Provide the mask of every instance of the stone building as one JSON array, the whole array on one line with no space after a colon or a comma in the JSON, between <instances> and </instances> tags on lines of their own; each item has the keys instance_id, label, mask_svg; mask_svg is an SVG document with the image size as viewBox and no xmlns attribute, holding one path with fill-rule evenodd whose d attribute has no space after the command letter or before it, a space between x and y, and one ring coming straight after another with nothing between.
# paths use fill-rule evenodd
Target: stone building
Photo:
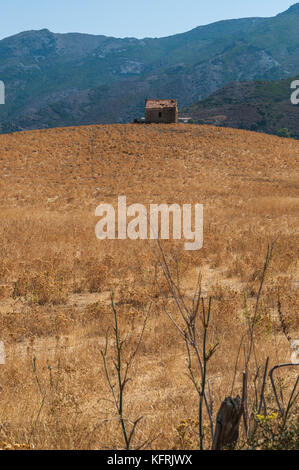
<instances>
[{"instance_id":1,"label":"stone building","mask_svg":"<svg viewBox=\"0 0 299 470\"><path fill-rule=\"evenodd\" d=\"M148 99L145 103L145 119L146 123L178 123L178 104L176 99L160 100L154 100Z\"/></svg>"}]
</instances>

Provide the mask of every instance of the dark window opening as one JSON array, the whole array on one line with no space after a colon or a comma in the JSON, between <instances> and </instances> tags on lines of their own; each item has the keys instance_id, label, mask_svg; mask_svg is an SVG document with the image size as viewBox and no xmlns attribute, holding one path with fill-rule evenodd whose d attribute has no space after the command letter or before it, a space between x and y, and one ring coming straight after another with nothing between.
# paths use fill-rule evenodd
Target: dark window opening
<instances>
[{"instance_id":1,"label":"dark window opening","mask_svg":"<svg viewBox=\"0 0 299 470\"><path fill-rule=\"evenodd\" d=\"M162 112L159 112L159 118L163 117L162 116Z\"/></svg>"}]
</instances>

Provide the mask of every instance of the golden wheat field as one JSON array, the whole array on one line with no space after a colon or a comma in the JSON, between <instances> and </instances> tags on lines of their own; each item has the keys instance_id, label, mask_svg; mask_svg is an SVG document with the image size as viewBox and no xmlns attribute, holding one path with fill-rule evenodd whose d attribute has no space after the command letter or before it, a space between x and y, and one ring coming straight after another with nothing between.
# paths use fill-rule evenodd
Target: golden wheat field
<instances>
[{"instance_id":1,"label":"golden wheat field","mask_svg":"<svg viewBox=\"0 0 299 470\"><path fill-rule=\"evenodd\" d=\"M0 339L5 345L5 364L0 365L0 448L67 449L115 449L124 447L123 435L105 372L102 353L108 328L107 358L112 383L117 385L117 375L112 360L115 348L111 299L113 292L121 336L124 340L124 366L136 346L146 318L144 333L129 371L124 396L124 419L129 430L140 416L130 445L134 448L171 449L198 448L198 395L188 373L188 356L184 339L165 311L180 325L180 316L157 258L160 254L156 243L143 240L98 240L95 235L95 209L102 201L116 205L118 195L126 195L128 203L204 204L204 247L198 251L185 251L181 240L162 241L162 247L172 275L187 304L196 290L197 280L201 274L201 295L207 301L212 296L208 345L219 345L208 362L208 387L214 423L221 402L227 396L241 394L243 364L246 353L246 343L240 345L241 336L246 332L248 315L256 303L268 244L276 241L261 293L254 333L254 347L251 373L261 372L249 382L249 402L260 392L262 369L268 356L269 366L290 361L292 350L289 342L298 339L299 273L298 258L299 146L298 141L245 131L192 125L107 125L25 132L0 136ZM280 393L285 402L298 373L295 366L276 372ZM208 433L208 418L205 414L204 424L206 448L211 445ZM275 410L268 381L264 396L269 396L270 412ZM199 344L203 340L199 323Z\"/></svg>"}]
</instances>

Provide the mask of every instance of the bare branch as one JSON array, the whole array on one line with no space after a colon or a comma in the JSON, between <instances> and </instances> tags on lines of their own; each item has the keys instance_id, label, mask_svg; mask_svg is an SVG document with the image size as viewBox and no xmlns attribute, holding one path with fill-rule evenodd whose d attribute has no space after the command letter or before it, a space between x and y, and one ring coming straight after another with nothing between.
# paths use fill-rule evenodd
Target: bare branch
<instances>
[{"instance_id":1,"label":"bare branch","mask_svg":"<svg viewBox=\"0 0 299 470\"><path fill-rule=\"evenodd\" d=\"M279 399L278 396L273 376L274 371L278 369L278 368L287 367L291 367L298 366L299 364L299 363L295 364L291 363L282 363L284 364L280 364L273 366L269 372L269 375L274 393L275 398L280 412L282 417L286 416L285 415L285 412L282 404L281 404ZM298 381L298 379L297 379L295 387L297 387ZM293 389L292 396L294 391Z\"/></svg>"}]
</instances>

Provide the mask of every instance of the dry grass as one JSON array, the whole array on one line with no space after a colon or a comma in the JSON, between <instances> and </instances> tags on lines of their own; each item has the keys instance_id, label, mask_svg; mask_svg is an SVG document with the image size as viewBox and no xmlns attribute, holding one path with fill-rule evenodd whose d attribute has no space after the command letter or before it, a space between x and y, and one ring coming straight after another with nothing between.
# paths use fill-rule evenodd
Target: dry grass
<instances>
[{"instance_id":1,"label":"dry grass","mask_svg":"<svg viewBox=\"0 0 299 470\"><path fill-rule=\"evenodd\" d=\"M257 360L262 364L268 355L272 364L289 360L291 349L282 331L276 307L278 290L288 332L292 339L298 338L298 198L298 142L255 133L201 126L152 126L116 125L38 131L0 136L0 235L0 329L7 353L6 364L0 367L0 440L11 444L29 442L34 448L51 449L122 447L122 439L105 378L101 357L106 329L113 324L109 296L115 291L122 332L130 332L128 349L134 346L152 296L159 305L160 295L154 276L162 278L149 245L144 241L98 241L95 236L95 208L102 201L116 204L118 195L126 195L129 203L204 203L204 248L198 252L184 252L181 241L170 241L163 244L174 273L179 272L182 288L187 296L193 292L198 272L202 273L203 295L214 294L210 342L219 341L220 345L209 366L215 401L215 412L222 399L230 393L234 363L241 335L246 327L243 307L245 294L249 306L255 301L268 241L279 235L264 291L256 340ZM191 422L187 421L189 437L182 444L183 419L197 419L197 397L186 374L186 354L184 346L174 327L158 308L152 308L144 339L132 370L133 381L128 383L126 417L132 421L143 414L134 442L156 436L152 448L176 448L196 445ZM281 380L291 384L295 369L281 374ZM240 365L235 392L240 391ZM36 376L32 364L34 356L38 362Z\"/></svg>"}]
</instances>

